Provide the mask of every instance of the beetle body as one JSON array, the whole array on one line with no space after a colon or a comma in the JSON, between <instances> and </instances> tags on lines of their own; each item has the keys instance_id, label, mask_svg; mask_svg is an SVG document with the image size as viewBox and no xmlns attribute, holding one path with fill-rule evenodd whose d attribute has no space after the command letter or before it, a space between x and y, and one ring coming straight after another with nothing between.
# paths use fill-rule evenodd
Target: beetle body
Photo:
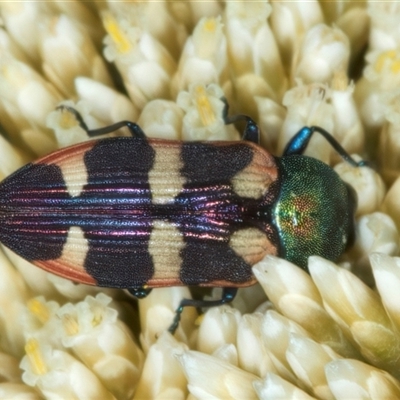
<instances>
[{"instance_id":1,"label":"beetle body","mask_svg":"<svg viewBox=\"0 0 400 400\"><path fill-rule=\"evenodd\" d=\"M251 141L231 142L183 142L158 140L139 137L125 138L120 137L87 142L57 151L20 169L0 184L0 241L19 255L43 269L81 283L118 288L133 288L187 285L226 287L241 287L256 283L250 268L267 254L279 255L305 268L308 256L315 254L334 260L342 253L352 237L355 202L353 192L330 167L319 161L302 155L290 155L276 158Z\"/></svg>"}]
</instances>

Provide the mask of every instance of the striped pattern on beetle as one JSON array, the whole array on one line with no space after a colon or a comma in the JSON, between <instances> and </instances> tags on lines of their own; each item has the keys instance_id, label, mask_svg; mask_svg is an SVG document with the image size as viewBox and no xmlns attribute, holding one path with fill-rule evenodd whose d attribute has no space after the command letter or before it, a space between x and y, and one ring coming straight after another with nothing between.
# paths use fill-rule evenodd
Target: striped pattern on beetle
<instances>
[{"instance_id":1,"label":"striped pattern on beetle","mask_svg":"<svg viewBox=\"0 0 400 400\"><path fill-rule=\"evenodd\" d=\"M137 124L125 120L98 130L89 130L76 110L63 106L63 110L73 113L90 137L108 133L127 126L133 137L97 140L62 149L20 169L0 184L0 241L26 259L46 270L81 283L127 289L137 297L144 297L152 287L187 285L223 287L222 297L218 300L201 300L185 299L181 301L169 330L173 333L178 326L181 314L185 306L205 307L217 306L232 301L239 287L248 286L256 283L250 267L268 254L281 256L305 269L309 255L319 255L335 261L353 241L356 194L328 165L302 154L314 132L320 133L345 160L356 167L365 165L364 161L356 162L328 132L318 127L303 127L289 142L282 157L274 157L258 146L259 132L256 123L247 116L227 117L227 107L224 121L228 124L244 118L246 125L242 142L183 142L148 139Z\"/></svg>"},{"instance_id":2,"label":"striped pattern on beetle","mask_svg":"<svg viewBox=\"0 0 400 400\"><path fill-rule=\"evenodd\" d=\"M262 210L273 205L278 195L278 171L275 158L251 142L184 143L136 138L113 138L83 143L58 151L19 170L0 185L0 238L2 243L41 268L79 282L111 287L132 288L180 285L227 286L245 286L255 283L250 267L266 254L277 254L277 233L270 220L260 220L258 216Z\"/></svg>"}]
</instances>

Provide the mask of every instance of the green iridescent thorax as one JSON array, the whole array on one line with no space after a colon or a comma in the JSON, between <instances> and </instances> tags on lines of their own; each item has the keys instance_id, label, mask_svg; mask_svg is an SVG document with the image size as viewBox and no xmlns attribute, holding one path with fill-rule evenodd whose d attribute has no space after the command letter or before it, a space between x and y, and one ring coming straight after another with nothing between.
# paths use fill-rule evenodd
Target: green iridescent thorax
<instances>
[{"instance_id":1,"label":"green iridescent thorax","mask_svg":"<svg viewBox=\"0 0 400 400\"><path fill-rule=\"evenodd\" d=\"M312 255L318 255L334 261L340 256L354 237L354 215L356 204L355 194L352 188L345 184L329 166L318 160L304 156L287 156L279 159L281 189L279 197L272 211L272 217L280 238L280 255L284 258L307 270L307 258Z\"/></svg>"}]
</instances>

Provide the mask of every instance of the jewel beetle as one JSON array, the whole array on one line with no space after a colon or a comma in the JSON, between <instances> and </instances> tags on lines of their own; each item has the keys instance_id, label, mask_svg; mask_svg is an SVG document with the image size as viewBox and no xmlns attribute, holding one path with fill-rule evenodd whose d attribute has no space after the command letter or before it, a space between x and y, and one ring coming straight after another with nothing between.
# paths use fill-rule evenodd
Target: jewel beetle
<instances>
[{"instance_id":1,"label":"jewel beetle","mask_svg":"<svg viewBox=\"0 0 400 400\"><path fill-rule=\"evenodd\" d=\"M251 118L244 116L228 117L225 112L225 123L233 123L243 118L246 122L242 141L188 142L148 139L140 127L133 122L123 121L101 129L89 130L79 114L74 109L62 106L65 111L74 113L80 124L91 137L106 134L123 127L129 128L132 137L119 137L89 141L59 150L19 169L0 183L0 242L38 267L79 283L117 288L125 288L138 297L144 297L152 288L170 286L189 285L224 288L221 299L209 301L183 299L178 308L170 332L176 331L183 308L187 306L203 307L215 306L232 301L238 289L256 283L251 267L267 254L279 255L305 269L309 255L319 255L335 261L351 243L354 236L355 191L326 164L302 154L315 131L322 135L344 159L354 166L365 165L354 160L329 133L319 127L304 127L290 140L282 157L275 157L259 146L259 129Z\"/></svg>"}]
</instances>

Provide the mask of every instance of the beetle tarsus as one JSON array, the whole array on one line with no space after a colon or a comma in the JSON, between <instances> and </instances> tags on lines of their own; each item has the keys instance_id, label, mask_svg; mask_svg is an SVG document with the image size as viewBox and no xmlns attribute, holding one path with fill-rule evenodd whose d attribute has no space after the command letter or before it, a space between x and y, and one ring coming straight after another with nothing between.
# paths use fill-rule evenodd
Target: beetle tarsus
<instances>
[{"instance_id":1,"label":"beetle tarsus","mask_svg":"<svg viewBox=\"0 0 400 400\"><path fill-rule=\"evenodd\" d=\"M150 293L152 289L150 288L145 288L141 287L143 288L128 288L128 291L134 296L139 299L142 299L146 297Z\"/></svg>"},{"instance_id":2,"label":"beetle tarsus","mask_svg":"<svg viewBox=\"0 0 400 400\"><path fill-rule=\"evenodd\" d=\"M77 110L72 107L64 105L59 105L61 106L56 107L56 110L65 110L73 114L78 122L81 128L87 132L90 130L84 121L81 115Z\"/></svg>"},{"instance_id":3,"label":"beetle tarsus","mask_svg":"<svg viewBox=\"0 0 400 400\"><path fill-rule=\"evenodd\" d=\"M146 138L145 134L138 124L133 122L124 120L108 126L102 128L90 130L87 126L82 117L78 111L72 107L64 105L60 105L57 109L66 110L74 115L82 129L85 130L89 137L95 137L111 133L121 128L127 127L131 133L132 137L142 138Z\"/></svg>"},{"instance_id":4,"label":"beetle tarsus","mask_svg":"<svg viewBox=\"0 0 400 400\"><path fill-rule=\"evenodd\" d=\"M235 297L237 293L238 288L232 287L228 288L223 288L222 297L218 300L203 300L183 299L176 310L174 319L171 325L168 330L170 333L174 334L179 324L184 307L190 306L198 308L208 307L207 308L219 306L225 304L232 302Z\"/></svg>"},{"instance_id":5,"label":"beetle tarsus","mask_svg":"<svg viewBox=\"0 0 400 400\"><path fill-rule=\"evenodd\" d=\"M244 120L246 121L246 125L244 131L243 130L242 140L249 141L259 145L260 140L260 137L259 128L255 121L249 117L245 115L239 114L241 115L229 116L231 117L225 116L224 119L226 125L234 123L238 121Z\"/></svg>"},{"instance_id":6,"label":"beetle tarsus","mask_svg":"<svg viewBox=\"0 0 400 400\"><path fill-rule=\"evenodd\" d=\"M91 137L94 137L106 134L111 133L121 128L127 127L131 133L132 137L142 138L146 138L146 136L142 129L141 130L140 126L133 122L129 121L121 121L119 122L102 128L91 130L87 130L87 134Z\"/></svg>"}]
</instances>

